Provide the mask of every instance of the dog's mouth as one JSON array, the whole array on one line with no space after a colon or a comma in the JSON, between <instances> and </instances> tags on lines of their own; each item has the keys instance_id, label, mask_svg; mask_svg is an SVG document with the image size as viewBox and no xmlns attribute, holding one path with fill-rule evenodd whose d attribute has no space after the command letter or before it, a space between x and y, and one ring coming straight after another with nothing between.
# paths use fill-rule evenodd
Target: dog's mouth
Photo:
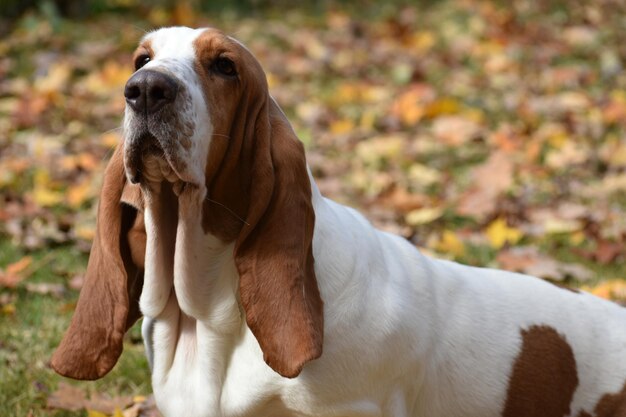
<instances>
[{"instance_id":1,"label":"dog's mouth","mask_svg":"<svg viewBox=\"0 0 626 417\"><path fill-rule=\"evenodd\" d=\"M146 182L158 183L163 181L176 182L180 180L181 176L175 169L170 161L172 158L164 149L157 138L147 130L137 138L126 145L125 166L127 176L132 183L135 184Z\"/></svg>"}]
</instances>

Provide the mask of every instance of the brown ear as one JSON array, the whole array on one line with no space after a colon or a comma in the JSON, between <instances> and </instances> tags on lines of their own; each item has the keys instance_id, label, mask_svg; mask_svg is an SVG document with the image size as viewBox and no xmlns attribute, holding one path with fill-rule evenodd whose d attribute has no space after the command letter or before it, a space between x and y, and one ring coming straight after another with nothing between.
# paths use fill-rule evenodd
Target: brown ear
<instances>
[{"instance_id":1,"label":"brown ear","mask_svg":"<svg viewBox=\"0 0 626 417\"><path fill-rule=\"evenodd\" d=\"M117 361L122 351L124 333L140 316L138 301L143 283L143 254L145 250L145 232L142 215L137 215L137 209L121 201L123 192L126 200L137 207L142 204L141 195L137 196L138 189L125 189L126 179L124 172L122 146L118 146L106 170L99 204L96 233L88 264L85 280L71 324L52 358L51 365L56 372L67 377L91 380L100 378L110 371Z\"/></svg>"},{"instance_id":2,"label":"brown ear","mask_svg":"<svg viewBox=\"0 0 626 417\"><path fill-rule=\"evenodd\" d=\"M312 242L315 218L311 198L311 190L303 148L284 115L272 99L268 98L267 111L262 111L256 121L254 144L255 148L251 171L250 200L246 225L242 229L235 248L235 260L240 277L240 293L248 325L260 344L266 363L283 377L296 377L307 362L319 357L322 353L323 331L323 305L319 292L315 275Z\"/></svg>"}]
</instances>

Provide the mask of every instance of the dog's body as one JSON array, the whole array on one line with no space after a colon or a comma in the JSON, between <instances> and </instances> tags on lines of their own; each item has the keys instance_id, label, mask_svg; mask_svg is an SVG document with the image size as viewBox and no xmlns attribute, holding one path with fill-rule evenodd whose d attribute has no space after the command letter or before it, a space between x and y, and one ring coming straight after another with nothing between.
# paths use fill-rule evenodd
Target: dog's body
<instances>
[{"instance_id":1,"label":"dog's body","mask_svg":"<svg viewBox=\"0 0 626 417\"><path fill-rule=\"evenodd\" d=\"M322 197L306 167L302 150L281 111L268 95L257 63L240 44L218 32L172 28L149 34L137 55L140 61L148 56L143 78L128 83L125 142L117 151L106 173L97 236L85 286L72 325L52 363L61 374L88 380L103 376L118 358L125 329L137 318L137 295L141 290L140 306L156 401L165 417L303 416L468 417L626 417L626 309L588 294L566 290L527 275L469 267L425 257L403 238L376 230L359 213ZM157 153L141 142L150 140L159 142ZM158 133L173 124L183 127L164 135ZM233 94L219 95L223 85L229 85ZM168 117L160 108L181 110ZM150 97L154 84L161 90ZM231 63L219 61L224 53ZM229 137L221 143L216 135ZM212 72L201 73L208 64Z\"/></svg>"}]
</instances>

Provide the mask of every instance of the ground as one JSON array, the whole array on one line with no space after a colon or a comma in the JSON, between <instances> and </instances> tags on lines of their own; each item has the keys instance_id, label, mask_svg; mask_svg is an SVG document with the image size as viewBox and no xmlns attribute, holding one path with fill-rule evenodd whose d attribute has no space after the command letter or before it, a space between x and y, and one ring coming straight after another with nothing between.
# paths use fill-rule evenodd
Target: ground
<instances>
[{"instance_id":1,"label":"ground","mask_svg":"<svg viewBox=\"0 0 626 417\"><path fill-rule=\"evenodd\" d=\"M123 415L148 414L150 385L138 328L129 332L124 354L114 371L101 381L64 386L65 381L50 370L48 360L69 321L80 288L94 228L96 200L106 162L121 133L119 128L124 107L123 87L132 70L131 53L144 31L163 25L217 26L246 43L266 69L271 92L288 116L307 150L309 164L325 195L363 211L378 227L401 234L431 255L471 264L521 271L620 301L626 299L624 252L626 233L626 43L620 40L626 21L621 1L603 0L586 5L567 1L516 1L513 5L473 0L426 2L404 7L397 2L358 8L343 3L327 7L242 9L196 12L190 2L180 1L175 8L138 6L130 0L80 21L62 17L48 1L15 20L0 40L0 415L31 416Z\"/></svg>"}]
</instances>

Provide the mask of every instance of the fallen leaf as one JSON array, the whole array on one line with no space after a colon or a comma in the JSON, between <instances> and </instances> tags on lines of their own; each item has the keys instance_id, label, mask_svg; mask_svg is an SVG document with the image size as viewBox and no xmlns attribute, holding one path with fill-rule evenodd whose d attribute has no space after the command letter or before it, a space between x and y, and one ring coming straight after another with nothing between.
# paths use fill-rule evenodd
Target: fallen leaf
<instances>
[{"instance_id":1,"label":"fallen leaf","mask_svg":"<svg viewBox=\"0 0 626 417\"><path fill-rule=\"evenodd\" d=\"M489 225L486 230L486 234L490 243L493 248L498 249L502 248L506 244L516 244L523 236L523 232L516 228L508 226L505 219L501 218L498 218Z\"/></svg>"},{"instance_id":2,"label":"fallen leaf","mask_svg":"<svg viewBox=\"0 0 626 417\"><path fill-rule=\"evenodd\" d=\"M117 412L122 413L120 411L133 404L133 396L124 396L110 397L110 396L98 393L94 393L86 403L86 409L107 414L113 414Z\"/></svg>"},{"instance_id":3,"label":"fallen leaf","mask_svg":"<svg viewBox=\"0 0 626 417\"><path fill-rule=\"evenodd\" d=\"M539 253L537 248L525 246L521 247L512 248L499 252L496 259L500 267L506 270L523 273L529 275L556 281L561 281L569 277L581 282L588 280L593 276L592 272L580 264L560 262L546 255Z\"/></svg>"},{"instance_id":4,"label":"fallen leaf","mask_svg":"<svg viewBox=\"0 0 626 417\"><path fill-rule=\"evenodd\" d=\"M7 315L11 315L15 314L16 310L16 308L15 304L3 304L0 309L3 314Z\"/></svg>"},{"instance_id":5,"label":"fallen leaf","mask_svg":"<svg viewBox=\"0 0 626 417\"><path fill-rule=\"evenodd\" d=\"M514 166L509 155L502 151L496 151L489 157L487 161L473 170L471 174L472 180L472 184L468 190L462 194L456 207L458 213L465 216L471 216L480 219L486 217L493 212L496 206L498 196L502 193L510 188L513 183Z\"/></svg>"},{"instance_id":6,"label":"fallen leaf","mask_svg":"<svg viewBox=\"0 0 626 417\"><path fill-rule=\"evenodd\" d=\"M6 267L4 271L0 270L0 287L14 288L23 280L29 275L27 272L28 267L32 264L33 259L29 256L26 256L15 262L10 264Z\"/></svg>"},{"instance_id":7,"label":"fallen leaf","mask_svg":"<svg viewBox=\"0 0 626 417\"><path fill-rule=\"evenodd\" d=\"M86 401L86 395L80 388L61 382L57 390L49 395L47 399L47 407L49 408L66 410L71 411L77 411L83 409Z\"/></svg>"},{"instance_id":8,"label":"fallen leaf","mask_svg":"<svg viewBox=\"0 0 626 417\"><path fill-rule=\"evenodd\" d=\"M410 211L405 217L406 223L411 226L417 226L427 224L432 222L440 218L443 214L443 209L439 207L432 207L430 208L423 208Z\"/></svg>"},{"instance_id":9,"label":"fallen leaf","mask_svg":"<svg viewBox=\"0 0 626 417\"><path fill-rule=\"evenodd\" d=\"M432 129L434 136L450 146L458 146L478 137L481 132L481 126L474 121L459 115L455 115L453 116L445 116L437 118L433 121Z\"/></svg>"},{"instance_id":10,"label":"fallen leaf","mask_svg":"<svg viewBox=\"0 0 626 417\"><path fill-rule=\"evenodd\" d=\"M604 281L594 287L583 287L584 290L589 292L599 297L611 300L618 301L626 301L626 281L619 279L611 279Z\"/></svg>"},{"instance_id":11,"label":"fallen leaf","mask_svg":"<svg viewBox=\"0 0 626 417\"><path fill-rule=\"evenodd\" d=\"M457 234L450 230L444 230L442 234L440 239L433 245L434 249L441 253L450 254L456 257L462 257L465 253L465 245L461 239L460 240Z\"/></svg>"}]
</instances>

